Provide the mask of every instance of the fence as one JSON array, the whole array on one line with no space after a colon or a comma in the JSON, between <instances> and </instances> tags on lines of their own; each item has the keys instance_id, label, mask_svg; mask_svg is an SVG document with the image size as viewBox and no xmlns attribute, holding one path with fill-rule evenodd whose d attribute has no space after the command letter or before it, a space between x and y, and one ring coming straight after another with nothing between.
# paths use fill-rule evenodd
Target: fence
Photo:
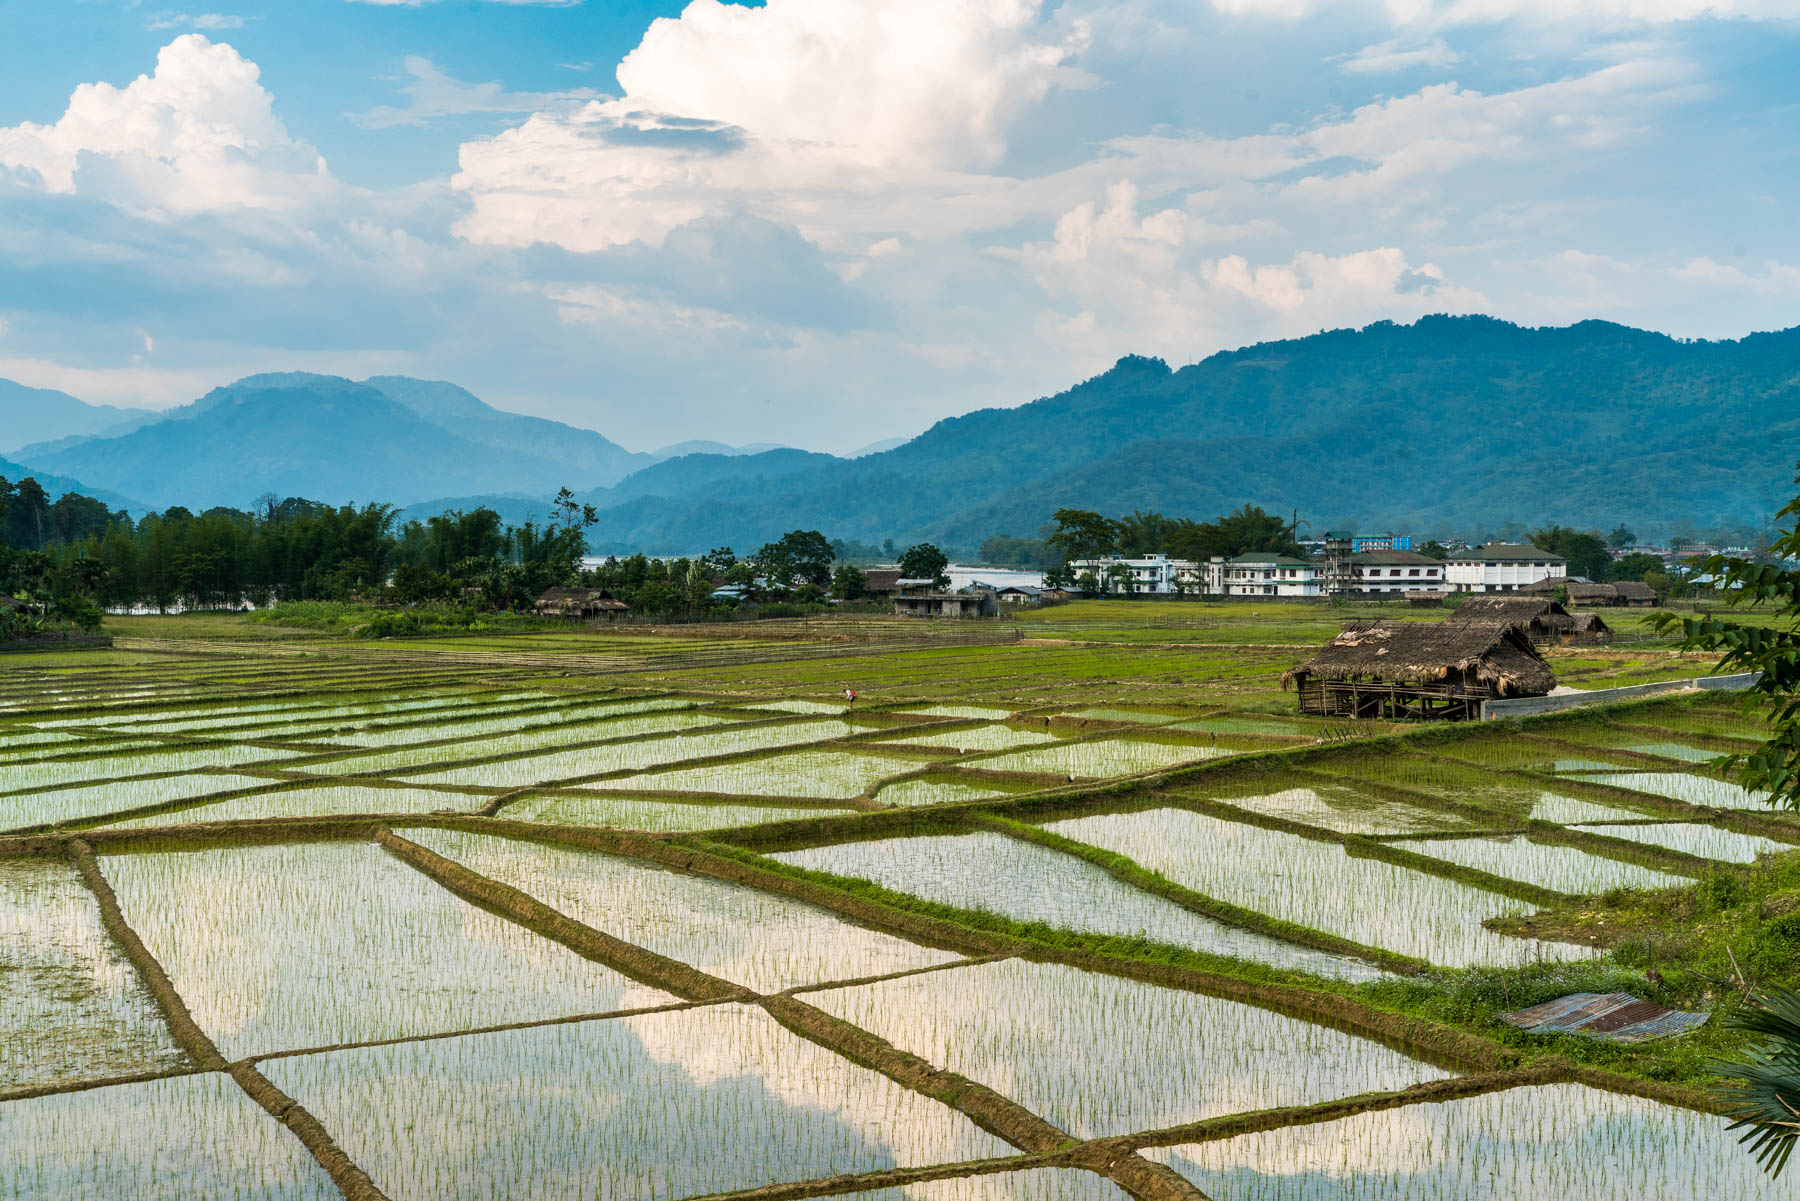
<instances>
[{"instance_id":1,"label":"fence","mask_svg":"<svg viewBox=\"0 0 1800 1201\"><path fill-rule=\"evenodd\" d=\"M1548 696L1489 700L1481 705L1481 720L1491 720L1538 715L1594 705L1608 704L1678 691L1745 691L1760 678L1760 672L1735 675L1703 677Z\"/></svg>"}]
</instances>

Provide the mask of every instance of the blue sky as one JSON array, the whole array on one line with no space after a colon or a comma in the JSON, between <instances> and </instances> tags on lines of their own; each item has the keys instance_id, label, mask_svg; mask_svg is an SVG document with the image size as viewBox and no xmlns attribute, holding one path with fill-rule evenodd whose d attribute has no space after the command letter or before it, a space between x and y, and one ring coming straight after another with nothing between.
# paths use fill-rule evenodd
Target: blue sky
<instances>
[{"instance_id":1,"label":"blue sky","mask_svg":"<svg viewBox=\"0 0 1800 1201\"><path fill-rule=\"evenodd\" d=\"M1438 311L1481 311L1536 325L1598 317L1704 338L1800 324L1800 141L1800 0L1373 0L768 0L767 4L309 0L176 8L108 0L0 0L0 351L0 376L112 403L170 406L251 371L293 369L454 379L497 404L589 425L637 449L693 437L847 450L979 406L1019 403L1089 376L1127 352L1181 362L1249 342Z\"/></svg>"}]
</instances>

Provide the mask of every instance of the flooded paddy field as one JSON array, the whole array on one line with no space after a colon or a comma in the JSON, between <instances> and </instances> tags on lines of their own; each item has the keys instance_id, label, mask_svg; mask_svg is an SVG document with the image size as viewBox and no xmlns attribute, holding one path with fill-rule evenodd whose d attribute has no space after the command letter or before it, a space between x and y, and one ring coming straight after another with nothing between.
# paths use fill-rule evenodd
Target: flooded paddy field
<instances>
[{"instance_id":1,"label":"flooded paddy field","mask_svg":"<svg viewBox=\"0 0 1800 1201\"><path fill-rule=\"evenodd\" d=\"M1276 681L1316 616L1227 606L1122 606L1124 621L1076 605L1023 618L1010 641L932 623L848 624L828 644L801 622L704 638L632 632L357 643L325 637L270 647L221 618L184 643L179 622L133 618L115 651L19 657L0 681L0 1197L677 1201L744 1194L906 1201L1075 1201L1549 1196L1776 1197L1707 1103L1708 1059L1742 1044L1716 1020L1680 1042L1629 1047L1514 1031L1499 1014L1570 992L1628 991L1711 1012L1726 1002L1664 942L1583 922L1623 906L1719 922L1705 906L1769 882L1779 919L1800 823L1774 813L1713 762L1757 727L1721 697L1653 701L1609 717L1421 731L1372 722L1345 729L1296 715ZM1642 675L1654 649L1582 653L1582 686ZM1764 972L1784 969L1752 932L1742 951Z\"/></svg>"}]
</instances>

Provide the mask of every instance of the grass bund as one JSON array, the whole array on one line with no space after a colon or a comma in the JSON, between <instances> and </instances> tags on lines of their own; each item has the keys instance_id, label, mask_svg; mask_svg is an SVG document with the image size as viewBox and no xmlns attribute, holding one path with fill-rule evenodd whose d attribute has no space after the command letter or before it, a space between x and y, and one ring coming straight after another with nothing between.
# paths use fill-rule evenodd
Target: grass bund
<instances>
[{"instance_id":1,"label":"grass bund","mask_svg":"<svg viewBox=\"0 0 1800 1201\"><path fill-rule=\"evenodd\" d=\"M1711 763L1761 736L1731 697L1683 696L1482 726L1419 727L1306 719L1275 683L1300 649L1387 609L1085 602L1018 616L1019 639L870 615L689 630L510 632L383 643L217 615L120 619L121 645L103 653L15 655L0 688L0 1197L512 1197L1083 1201L1216 1197L1311 1198L1774 1195L1707 1106L1713 1060L1742 1044L1717 1021L1678 1041L1625 1046L1514 1031L1500 1014L1573 991L1622 991L1709 1013L1734 1004L1739 976L1800 985L1800 821L1747 794ZM1623 646L1549 652L1579 688L1705 673L1632 628Z\"/></svg>"}]
</instances>

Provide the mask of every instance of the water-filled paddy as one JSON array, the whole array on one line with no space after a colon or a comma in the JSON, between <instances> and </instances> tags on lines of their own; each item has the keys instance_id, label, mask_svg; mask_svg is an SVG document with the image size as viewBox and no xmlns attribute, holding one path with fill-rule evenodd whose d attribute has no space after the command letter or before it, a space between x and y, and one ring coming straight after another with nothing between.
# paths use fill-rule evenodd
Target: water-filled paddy
<instances>
[{"instance_id":1,"label":"water-filled paddy","mask_svg":"<svg viewBox=\"0 0 1800 1201\"><path fill-rule=\"evenodd\" d=\"M817 720L753 726L749 728L684 732L669 737L617 743L470 766L428 771L409 771L404 774L423 783L464 784L489 787L512 788L648 768L689 759L770 749L840 737L857 732L858 728L842 720Z\"/></svg>"},{"instance_id":2,"label":"water-filled paddy","mask_svg":"<svg viewBox=\"0 0 1800 1201\"><path fill-rule=\"evenodd\" d=\"M180 1067L186 1063L132 965L102 927L98 905L73 866L61 861L0 860L0 1089L105 1078Z\"/></svg>"},{"instance_id":3,"label":"water-filled paddy","mask_svg":"<svg viewBox=\"0 0 1800 1201\"><path fill-rule=\"evenodd\" d=\"M1246 1005L1058 965L1005 960L808 995L808 1001L936 1064L982 1082L1074 1135L1092 1137L1159 1128L1213 1116L1401 1087L1445 1074L1376 1043ZM1152 1037L1120 1037L1130 1031L1160 1032Z\"/></svg>"},{"instance_id":4,"label":"water-filled paddy","mask_svg":"<svg viewBox=\"0 0 1800 1201\"><path fill-rule=\"evenodd\" d=\"M131 755L105 755L82 759L5 765L0 765L0 794L55 789L85 781L104 780L158 773L192 772L204 768L224 768L291 757L291 753L244 745L223 744L199 749L160 751Z\"/></svg>"},{"instance_id":5,"label":"water-filled paddy","mask_svg":"<svg viewBox=\"0 0 1800 1201\"><path fill-rule=\"evenodd\" d=\"M926 1181L892 1189L867 1190L854 1193L833 1194L817 1201L1127 1201L1128 1195L1103 1177L1083 1170L1048 1168Z\"/></svg>"},{"instance_id":6,"label":"water-filled paddy","mask_svg":"<svg viewBox=\"0 0 1800 1201\"><path fill-rule=\"evenodd\" d=\"M678 768L620 778L605 782L608 789L695 792L757 796L845 799L861 796L886 777L916 771L926 765L917 760L882 755L871 751L832 750L795 752L692 768Z\"/></svg>"},{"instance_id":7,"label":"water-filled paddy","mask_svg":"<svg viewBox=\"0 0 1800 1201\"><path fill-rule=\"evenodd\" d=\"M288 787L107 823L108 827L133 828L178 824L286 817L318 817L357 814L427 814L445 811L468 814L484 805L488 798L419 788L327 785Z\"/></svg>"},{"instance_id":8,"label":"water-filled paddy","mask_svg":"<svg viewBox=\"0 0 1800 1201\"><path fill-rule=\"evenodd\" d=\"M182 852L109 855L100 860L128 919L163 966L199 1024L228 1056L413 1035L615 1009L672 1000L494 914L470 905L371 843L284 844Z\"/></svg>"},{"instance_id":9,"label":"water-filled paddy","mask_svg":"<svg viewBox=\"0 0 1800 1201\"><path fill-rule=\"evenodd\" d=\"M922 777L883 785L875 793L873 798L879 803L901 807L981 800L1003 795L1018 789L985 781L980 782L936 777Z\"/></svg>"},{"instance_id":10,"label":"water-filled paddy","mask_svg":"<svg viewBox=\"0 0 1800 1201\"><path fill-rule=\"evenodd\" d=\"M185 775L75 787L0 798L0 829L18 829L63 822L81 821L155 805L245 789L265 787L273 782L269 778L226 774L198 773Z\"/></svg>"},{"instance_id":11,"label":"water-filled paddy","mask_svg":"<svg viewBox=\"0 0 1800 1201\"><path fill-rule=\"evenodd\" d=\"M254 1103L229 1076L209 1072L0 1103L0 1197L22 1201L54 1198L75 1201L186 1201L238 1198L259 1201L337 1201L342 1195L294 1135Z\"/></svg>"},{"instance_id":12,"label":"water-filled paddy","mask_svg":"<svg viewBox=\"0 0 1800 1201\"><path fill-rule=\"evenodd\" d=\"M1504 936L1482 928L1483 919L1527 910L1523 903L1454 881L1373 859L1350 858L1338 845L1174 809L1073 819L1048 825L1057 834L1112 850L1201 893L1275 917L1446 966L1513 964L1536 958L1574 958L1594 955L1590 948Z\"/></svg>"},{"instance_id":13,"label":"water-filled paddy","mask_svg":"<svg viewBox=\"0 0 1800 1201\"><path fill-rule=\"evenodd\" d=\"M1639 825L1595 824L1585 827L1594 833L1666 848L1705 858L1738 863L1752 863L1759 855L1797 849L1791 844L1779 842L1762 836L1745 834L1706 823L1667 823Z\"/></svg>"},{"instance_id":14,"label":"water-filled paddy","mask_svg":"<svg viewBox=\"0 0 1800 1201\"><path fill-rule=\"evenodd\" d=\"M1050 745L979 759L970 764L985 770L1053 773L1072 778L1097 778L1146 772L1234 753L1217 747L1143 741L1116 736L1077 742Z\"/></svg>"},{"instance_id":15,"label":"water-filled paddy","mask_svg":"<svg viewBox=\"0 0 1800 1201\"><path fill-rule=\"evenodd\" d=\"M1203 789L1183 789L1174 794L1216 798L1223 803L1252 812L1344 833L1387 835L1468 828L1473 824L1462 814L1394 801L1346 787L1295 787L1263 793L1210 792Z\"/></svg>"},{"instance_id":16,"label":"water-filled paddy","mask_svg":"<svg viewBox=\"0 0 1800 1201\"><path fill-rule=\"evenodd\" d=\"M1043 730L1023 729L1000 724L993 724L965 730L912 735L900 733L883 741L902 745L951 749L958 752L993 751L1040 744L1054 740L1055 736Z\"/></svg>"},{"instance_id":17,"label":"water-filled paddy","mask_svg":"<svg viewBox=\"0 0 1800 1201\"><path fill-rule=\"evenodd\" d=\"M1691 884L1690 878L1593 854L1577 848L1536 843L1519 834L1495 837L1423 840L1406 843L1406 849L1500 876L1576 895L1591 895L1613 887L1648 888L1671 888Z\"/></svg>"},{"instance_id":18,"label":"water-filled paddy","mask_svg":"<svg viewBox=\"0 0 1800 1201\"><path fill-rule=\"evenodd\" d=\"M517 888L565 914L616 937L763 993L801 985L900 971L950 961L957 956L851 924L810 905L704 877L686 875L605 855L458 831L421 829L407 832L409 838L480 873Z\"/></svg>"},{"instance_id":19,"label":"water-filled paddy","mask_svg":"<svg viewBox=\"0 0 1800 1201\"><path fill-rule=\"evenodd\" d=\"M1408 1106L1313 1125L1283 1128L1210 1143L1146 1150L1145 1156L1169 1164L1212 1196L1250 1201L1384 1201L1453 1198L1463 1201L1512 1201L1516 1198L1579 1198L1583 1201L1755 1201L1792 1196L1791 1181L1770 1182L1720 1118L1575 1084L1524 1087L1445 1103Z\"/></svg>"},{"instance_id":20,"label":"water-filled paddy","mask_svg":"<svg viewBox=\"0 0 1800 1201\"><path fill-rule=\"evenodd\" d=\"M541 729L432 746L423 746L344 758L312 766L307 770L333 774L361 774L387 772L418 765L450 762L565 746L575 743L670 732L719 724L720 718L697 713L680 712L650 714Z\"/></svg>"},{"instance_id":21,"label":"water-filled paddy","mask_svg":"<svg viewBox=\"0 0 1800 1201\"><path fill-rule=\"evenodd\" d=\"M1017 920L1109 935L1136 936L1331 977L1357 980L1374 978L1380 972L1361 961L1330 955L1225 925L1117 880L1096 866L1050 849L991 832L914 837L832 845L777 854L770 857L804 868L871 880L893 890L966 909L987 911Z\"/></svg>"},{"instance_id":22,"label":"water-filled paddy","mask_svg":"<svg viewBox=\"0 0 1800 1201\"><path fill-rule=\"evenodd\" d=\"M1006 1154L1014 1150L952 1110L795 1035L752 1006L726 1005L270 1061L264 1071L314 1112L393 1201L492 1201L499 1198L555 1197L562 1201L654 1201L783 1181Z\"/></svg>"},{"instance_id":23,"label":"water-filled paddy","mask_svg":"<svg viewBox=\"0 0 1800 1201\"><path fill-rule=\"evenodd\" d=\"M1685 772L1614 771L1572 773L1573 778L1661 796L1699 806L1723 808L1768 809L1768 793L1753 792L1733 782Z\"/></svg>"},{"instance_id":24,"label":"water-filled paddy","mask_svg":"<svg viewBox=\"0 0 1800 1201\"><path fill-rule=\"evenodd\" d=\"M598 826L654 832L702 831L855 812L847 809L809 808L718 803L665 802L606 795L585 796L561 793L525 797L506 805L502 814L505 818L577 826Z\"/></svg>"}]
</instances>

